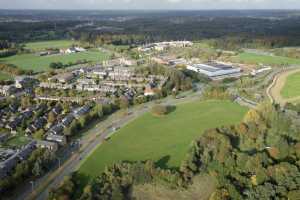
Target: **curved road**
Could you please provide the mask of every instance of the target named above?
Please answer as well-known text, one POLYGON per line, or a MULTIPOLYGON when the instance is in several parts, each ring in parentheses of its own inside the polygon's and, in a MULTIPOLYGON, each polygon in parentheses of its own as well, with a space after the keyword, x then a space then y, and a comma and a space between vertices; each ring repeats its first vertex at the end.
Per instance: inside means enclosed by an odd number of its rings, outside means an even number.
POLYGON ((281 96, 281 91, 288 76, 294 73, 299 72, 300 72, 300 68, 298 67, 292 67, 287 69, 285 68, 283 69, 276 74, 272 82, 269 86, 266 91, 268 97, 273 104, 275 102, 281 104, 279 105, 284 105, 286 102, 290 102, 295 101, 300 99, 300 97, 285 99, 281 96))

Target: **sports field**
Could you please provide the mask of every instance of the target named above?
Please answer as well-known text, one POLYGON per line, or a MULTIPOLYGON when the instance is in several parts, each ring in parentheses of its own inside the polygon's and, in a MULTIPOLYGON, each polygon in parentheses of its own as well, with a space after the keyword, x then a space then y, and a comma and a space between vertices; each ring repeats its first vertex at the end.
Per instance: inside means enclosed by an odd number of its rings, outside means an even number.
POLYGON ((285 65, 285 64, 289 65, 293 65, 300 64, 300 59, 296 59, 292 58, 277 56, 265 55, 261 55, 253 53, 242 53, 237 56, 233 57, 233 60, 237 62, 244 62, 252 64, 260 64, 273 65, 285 65))
POLYGON ((28 70, 32 70, 36 72, 46 71, 50 69, 49 67, 50 63, 55 62, 61 62, 64 64, 68 64, 69 62, 73 62, 73 63, 79 60, 85 60, 93 62, 101 62, 104 60, 108 59, 108 54, 106 53, 101 52, 98 50, 92 50, 90 51, 77 53, 62 55, 41 56, 34 54, 24 54, 12 56, 0 59, 0 62, 6 63, 13 64, 23 69, 28 70))
POLYGON ((298 73, 294 73, 288 76, 285 82, 283 89, 282 88, 281 93, 282 97, 287 98, 291 98, 300 96, 300 72, 296 72, 298 73))
POLYGON ((147 113, 116 132, 114 136, 96 149, 86 160, 81 166, 79 170, 82 173, 91 177, 97 176, 103 171, 105 167, 119 161, 139 161, 151 159, 157 162, 160 167, 178 167, 188 151, 192 142, 202 134, 204 130, 224 125, 234 124, 239 122, 247 111, 247 108, 241 106, 235 103, 228 101, 220 101, 214 100, 212 101, 196 102, 179 105, 176 110, 163 117, 154 117, 151 113, 147 113))
POLYGON ((78 42, 70 40, 55 40, 51 41, 45 41, 37 42, 27 43, 25 44, 25 48, 28 49, 35 51, 41 51, 46 49, 55 48, 59 49, 62 48, 68 48, 74 45, 78 44, 78 42))

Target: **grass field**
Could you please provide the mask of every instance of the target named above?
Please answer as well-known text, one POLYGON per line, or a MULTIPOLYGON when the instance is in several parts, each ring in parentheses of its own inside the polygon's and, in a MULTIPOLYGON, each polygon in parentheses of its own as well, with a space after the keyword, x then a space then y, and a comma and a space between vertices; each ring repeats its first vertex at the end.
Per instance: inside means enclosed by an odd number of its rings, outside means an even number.
POLYGON ((285 82, 284 86, 281 91, 281 93, 282 97, 287 98, 291 98, 300 96, 300 72, 299 72, 292 74, 288 76, 285 82))
POLYGON ((7 73, 1 72, 0 73, 0 81, 6 80, 10 80, 14 77, 13 76, 7 73))
POLYGON ((211 101, 199 102, 201 101, 178 106, 176 110, 163 117, 154 117, 152 114, 148 113, 137 119, 118 131, 111 139, 100 146, 84 161, 79 170, 82 173, 91 177, 97 176, 103 171, 105 167, 119 161, 135 161, 151 159, 157 162, 160 167, 172 167, 177 168, 185 157, 190 147, 192 141, 200 136, 204 130, 220 126, 238 123, 246 113, 247 109, 229 101, 211 101))
POLYGON ((17 55, 0 59, 0 62, 6 63, 13 64, 23 69, 28 70, 33 70, 36 72, 45 71, 49 70, 49 67, 50 63, 55 62, 61 62, 64 64, 66 64, 70 62, 76 62, 76 61, 85 59, 89 61, 96 62, 100 62, 108 58, 108 54, 106 53, 101 52, 97 50, 93 50, 95 51, 90 51, 77 53, 62 55, 43 56, 39 56, 34 54, 27 54, 17 55))
POLYGON ((47 41, 37 42, 27 43, 25 44, 25 48, 28 49, 35 51, 41 51, 50 48, 59 48, 57 49, 64 48, 68 48, 72 46, 74 43, 74 45, 79 43, 78 42, 70 40, 55 40, 51 41, 47 41))
POLYGON ((29 142, 29 139, 26 137, 22 135, 16 135, 16 136, 8 140, 5 144, 6 145, 12 147, 19 147, 25 145, 29 142))
POLYGON ((275 65, 286 64, 291 65, 300 64, 300 59, 297 59, 285 57, 277 56, 261 55, 253 53, 242 53, 232 59, 237 62, 244 62, 254 64, 258 64, 260 63, 268 65, 275 65))

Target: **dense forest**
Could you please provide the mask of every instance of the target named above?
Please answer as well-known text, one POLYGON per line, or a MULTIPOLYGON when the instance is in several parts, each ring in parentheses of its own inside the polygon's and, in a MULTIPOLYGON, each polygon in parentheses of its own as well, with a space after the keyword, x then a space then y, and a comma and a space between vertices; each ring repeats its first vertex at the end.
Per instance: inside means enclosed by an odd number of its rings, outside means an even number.
POLYGON ((83 188, 83 175, 76 173, 65 179, 61 186, 51 192, 50 199, 155 199, 159 197, 163 199, 173 199, 170 197, 184 197, 190 199, 250 199, 298 199, 300 195, 300 174, 299 170, 300 164, 300 155, 299 116, 292 110, 281 110, 277 105, 261 104, 258 109, 250 110, 246 115, 242 123, 234 126, 215 128, 207 131, 197 140, 193 144, 186 158, 179 169, 160 169, 151 161, 135 163, 120 163, 108 168, 98 177, 83 188))
POLYGON ((234 49, 242 47, 248 47, 252 48, 267 47, 295 46, 300 44, 300 21, 296 11, 234 11, 230 12, 222 11, 202 11, 186 12, 182 11, 174 12, 131 12, 127 13, 121 12, 102 13, 94 12, 60 12, 56 14, 45 12, 20 13, 7 11, 2 13, 0 20, 0 41, 18 42, 35 41, 70 38, 83 41, 95 45, 107 44, 124 45, 134 45, 143 44, 156 41, 171 40, 193 40, 214 39, 211 44, 217 48, 230 49, 234 49))

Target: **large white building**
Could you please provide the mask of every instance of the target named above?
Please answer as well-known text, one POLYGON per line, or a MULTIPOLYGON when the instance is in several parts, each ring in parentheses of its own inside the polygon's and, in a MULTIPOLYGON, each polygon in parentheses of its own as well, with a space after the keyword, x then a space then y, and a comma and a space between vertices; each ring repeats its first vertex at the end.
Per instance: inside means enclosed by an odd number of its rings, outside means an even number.
POLYGON ((197 64, 187 65, 187 69, 203 74, 214 80, 225 79, 223 78, 234 77, 239 77, 241 74, 241 68, 235 67, 232 66, 219 63, 209 63, 207 64, 197 64))
POLYGON ((166 42, 163 42, 153 43, 145 45, 142 46, 138 48, 138 51, 146 52, 151 50, 162 51, 168 48, 173 47, 188 47, 193 45, 193 42, 189 41, 170 41, 166 42))

